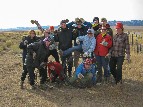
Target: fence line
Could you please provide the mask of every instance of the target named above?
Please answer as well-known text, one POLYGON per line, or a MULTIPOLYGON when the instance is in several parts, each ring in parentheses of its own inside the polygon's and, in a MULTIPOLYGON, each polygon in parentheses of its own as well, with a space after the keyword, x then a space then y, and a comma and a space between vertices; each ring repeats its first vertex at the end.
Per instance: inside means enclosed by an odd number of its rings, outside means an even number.
POLYGON ((143 34, 142 34, 139 32, 129 32, 128 30, 127 34, 128 32, 130 45, 134 50, 134 51, 138 53, 142 53, 143 51, 143 34))

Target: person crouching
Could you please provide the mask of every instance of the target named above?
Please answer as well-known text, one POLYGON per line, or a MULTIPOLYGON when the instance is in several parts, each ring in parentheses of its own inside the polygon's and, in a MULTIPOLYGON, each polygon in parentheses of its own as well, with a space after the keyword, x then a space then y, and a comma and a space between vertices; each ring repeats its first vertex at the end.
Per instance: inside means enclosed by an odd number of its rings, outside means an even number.
POLYGON ((90 87, 95 84, 96 80, 96 68, 94 64, 93 63, 91 58, 87 58, 80 64, 79 65, 76 70, 74 75, 69 80, 70 85, 77 87, 82 88, 90 87))

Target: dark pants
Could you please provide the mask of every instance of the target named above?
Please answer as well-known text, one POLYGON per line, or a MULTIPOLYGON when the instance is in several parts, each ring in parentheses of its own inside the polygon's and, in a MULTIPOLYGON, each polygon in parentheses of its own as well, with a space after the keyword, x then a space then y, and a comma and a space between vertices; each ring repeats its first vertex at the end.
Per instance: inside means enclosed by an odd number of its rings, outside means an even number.
POLYGON ((111 57, 110 62, 109 64, 111 73, 113 76, 116 82, 116 83, 120 82, 121 79, 122 81, 122 67, 124 60, 124 56, 119 56, 121 57, 111 57))
POLYGON ((62 65, 64 70, 64 74, 67 76, 68 75, 70 78, 72 74, 72 70, 73 64, 72 54, 71 54, 65 57, 61 57, 62 65), (68 73, 69 74, 67 74, 67 73, 68 73))
POLYGON ((55 59, 55 61, 60 63, 59 58, 59 57, 58 53, 56 49, 52 49, 54 50, 49 50, 48 58, 51 54, 55 59))
POLYGON ((27 66, 23 64, 23 69, 21 77, 21 81, 24 81, 28 72, 27 68, 25 67, 27 66))
POLYGON ((34 85, 35 83, 35 73, 34 72, 35 68, 31 66, 27 66, 28 74, 29 72, 29 77, 30 85, 34 85))
MULTIPOLYGON (((29 75, 30 85, 34 85, 35 83, 35 72, 34 74, 35 67, 31 66, 27 66, 27 68, 29 75)), ((42 68, 38 69, 39 71, 39 73, 41 77, 40 78, 40 84, 44 84, 46 82, 47 76, 47 68, 42 68)))

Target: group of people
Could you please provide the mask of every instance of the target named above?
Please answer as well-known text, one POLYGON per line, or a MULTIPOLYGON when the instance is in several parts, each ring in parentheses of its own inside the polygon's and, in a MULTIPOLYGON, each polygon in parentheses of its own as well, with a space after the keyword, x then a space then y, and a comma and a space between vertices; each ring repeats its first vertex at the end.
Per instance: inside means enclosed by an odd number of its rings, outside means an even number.
POLYGON ((52 82, 58 81, 66 84, 83 88, 95 85, 98 83, 102 83, 104 77, 104 81, 108 83, 110 76, 113 75, 116 84, 121 83, 122 81, 122 67, 124 60, 125 54, 126 52, 128 60, 130 60, 130 48, 128 36, 124 31, 123 23, 117 22, 115 27, 116 31, 115 35, 113 35, 113 32, 108 23, 106 18, 102 18, 100 23, 98 17, 94 17, 92 23, 86 21, 82 18, 75 18, 75 21, 70 22, 67 20, 61 20, 58 30, 54 30, 54 26, 51 26, 47 29, 43 29, 40 24, 35 20, 31 20, 32 24, 36 24, 38 28, 45 35, 41 37, 37 37, 35 31, 33 30, 30 31, 28 36, 23 38, 23 39, 19 46, 23 51, 23 70, 21 78, 21 88, 23 88, 24 81, 28 73, 29 77, 29 82, 32 89, 36 89, 35 82, 35 75, 34 71, 36 67, 39 71, 40 81, 40 88, 46 88, 46 83, 48 78, 52 82), (51 54, 55 58, 54 62, 48 60, 48 58, 51 54), (82 55, 82 61, 79 65, 79 59, 82 55), (73 66, 75 67, 75 71, 71 71, 73 66), (104 71, 104 75, 103 77, 102 70, 102 66, 104 71), (74 51, 74 55, 72 54, 74 51))

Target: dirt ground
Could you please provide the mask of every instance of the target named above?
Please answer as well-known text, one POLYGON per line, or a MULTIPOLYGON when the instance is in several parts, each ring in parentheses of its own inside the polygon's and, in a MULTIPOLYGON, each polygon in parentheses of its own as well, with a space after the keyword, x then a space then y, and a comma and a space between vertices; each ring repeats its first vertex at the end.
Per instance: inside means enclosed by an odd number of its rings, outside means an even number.
MULTIPOLYGON (((27 78, 24 85, 24 90, 20 89, 20 78, 22 71, 22 59, 19 52, 13 52, 8 48, 9 49, 5 48, 3 49, 5 50, 0 52, 0 107, 143 107, 143 52, 137 54, 134 47, 132 48, 131 49, 131 62, 129 65, 125 59, 125 61, 123 67, 123 84, 121 85, 105 84, 100 85, 90 88, 82 89, 74 88, 70 86, 60 86, 60 87, 54 84, 49 84, 54 86, 54 88, 53 89, 41 90, 42 89, 31 90, 27 78)), ((14 44, 13 49, 17 50, 17 46, 21 40, 21 37, 18 35, 22 32, 18 33, 10 34, 9 33, 6 39, 4 38, 6 34, 1 34, 0 36, 4 35, 3 36, 3 38, 0 38, 0 42, 1 46, 4 44, 7 39, 11 38, 12 44, 14 44)))
POLYGON ((59 87, 55 86, 54 87, 53 89, 42 90, 38 89, 34 90, 30 90, 30 86, 29 86, 26 78, 25 85, 25 89, 21 90, 19 85, 22 68, 21 58, 17 55, 13 54, 10 54, 6 52, 7 53, 1 53, 0 60, 0 107, 142 107, 143 105, 143 81, 142 77, 138 77, 139 75, 138 73, 132 73, 136 71, 130 71, 130 70, 129 66, 124 66, 123 70, 129 70, 126 76, 122 76, 124 77, 122 86, 118 85, 105 84, 103 85, 96 86, 91 88, 81 89, 74 88, 70 86, 63 86, 59 87), (139 78, 133 78, 135 77, 139 78))

